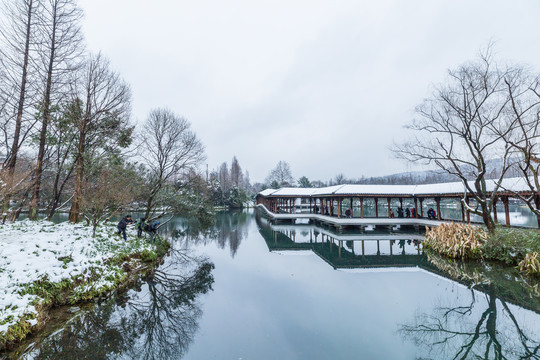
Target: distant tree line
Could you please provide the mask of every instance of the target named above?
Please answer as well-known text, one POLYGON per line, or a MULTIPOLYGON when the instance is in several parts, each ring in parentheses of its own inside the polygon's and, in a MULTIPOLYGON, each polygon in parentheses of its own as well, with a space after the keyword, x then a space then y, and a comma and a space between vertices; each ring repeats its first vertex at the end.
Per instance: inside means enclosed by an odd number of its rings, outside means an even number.
POLYGON ((224 161, 217 170, 212 171, 209 175, 209 183, 212 193, 212 199, 215 206, 234 208, 242 208, 247 202, 251 200, 255 193, 255 191, 250 182, 249 171, 243 171, 238 160, 235 155, 231 162, 230 166, 224 161))

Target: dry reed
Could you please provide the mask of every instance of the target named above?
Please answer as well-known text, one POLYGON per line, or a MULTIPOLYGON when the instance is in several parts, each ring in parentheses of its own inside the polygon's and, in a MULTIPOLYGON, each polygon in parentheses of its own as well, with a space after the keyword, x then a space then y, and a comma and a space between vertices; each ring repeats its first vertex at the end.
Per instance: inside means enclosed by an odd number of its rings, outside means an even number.
POLYGON ((540 253, 538 252, 534 252, 526 254, 525 258, 519 263, 519 270, 523 273, 530 275, 540 276, 540 253))
POLYGON ((481 248, 489 236, 483 229, 466 224, 454 223, 444 223, 439 226, 431 229, 426 227, 426 239, 424 242, 424 246, 433 250, 442 255, 457 259, 471 259, 481 257, 482 253, 481 248))

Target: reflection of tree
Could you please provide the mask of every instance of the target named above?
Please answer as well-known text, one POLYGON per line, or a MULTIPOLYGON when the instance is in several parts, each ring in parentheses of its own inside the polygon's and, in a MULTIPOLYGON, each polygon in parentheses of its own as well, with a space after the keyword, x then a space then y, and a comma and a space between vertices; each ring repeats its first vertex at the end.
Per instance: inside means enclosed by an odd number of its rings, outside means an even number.
MULTIPOLYGON (((132 332, 131 336, 138 339, 131 348, 129 354, 129 358, 156 359, 178 357, 186 352, 198 328, 198 320, 202 313, 196 299, 197 295, 206 293, 210 290, 213 282, 212 270, 214 264, 204 261, 191 273, 187 275, 165 269, 158 270, 147 282, 148 291, 132 298, 127 302, 126 311, 128 315, 122 325, 125 333, 132 332)), ((192 260, 176 252, 179 261, 174 261, 175 269, 179 266, 186 266, 192 260)))
MULTIPOLYGON (((437 354, 437 359, 540 359, 540 339, 532 337, 539 334, 530 334, 518 322, 506 300, 502 298, 499 292, 499 284, 492 281, 489 273, 482 273, 477 269, 463 268, 454 262, 446 262, 442 259, 430 256, 430 261, 441 269, 450 270, 446 275, 461 281, 466 280, 476 282, 478 291, 471 288, 471 302, 460 306, 441 306, 436 309, 433 314, 418 314, 414 325, 402 325, 400 331, 404 337, 426 347, 429 351, 437 354)), ((509 296, 508 291, 503 297, 509 296)))
POLYGON ((98 307, 79 318, 60 332, 45 340, 32 356, 42 359, 101 359, 120 356, 131 359, 147 359, 180 358, 187 350, 198 328, 198 320, 202 313, 197 298, 210 290, 213 282, 212 270, 214 266, 204 259, 193 259, 173 250, 174 261, 167 261, 170 265, 159 269, 135 291, 131 291, 123 297, 116 299, 121 305, 117 306, 113 303, 98 307))
POLYGON ((89 312, 78 318, 73 322, 65 327, 61 332, 43 341, 37 350, 31 352, 27 358, 76 360, 77 359, 105 359, 126 351, 132 346, 134 339, 125 336, 118 327, 111 327, 110 324, 114 308, 111 306, 100 306, 93 311, 89 312))
POLYGON ((182 226, 180 231, 176 230, 176 238, 183 238, 188 242, 194 244, 206 244, 212 241, 217 241, 218 246, 223 249, 228 245, 230 249, 232 258, 235 256, 242 240, 246 237, 249 224, 248 221, 252 215, 243 211, 228 211, 230 212, 218 213, 216 216, 216 223, 211 227, 203 227, 196 223, 192 222, 187 222, 182 226))

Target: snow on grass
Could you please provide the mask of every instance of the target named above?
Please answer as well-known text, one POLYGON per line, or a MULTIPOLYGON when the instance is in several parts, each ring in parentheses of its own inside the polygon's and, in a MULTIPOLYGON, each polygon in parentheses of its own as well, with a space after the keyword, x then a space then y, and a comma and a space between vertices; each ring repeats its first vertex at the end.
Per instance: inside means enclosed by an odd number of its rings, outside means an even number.
POLYGON ((123 255, 130 255, 143 252, 144 250, 153 251, 153 247, 144 240, 137 239, 132 228, 128 228, 128 242, 116 234, 116 227, 112 224, 100 227, 96 230, 96 237, 92 238, 92 228, 78 224, 64 223, 56 224, 45 221, 34 222, 27 220, 11 224, 0 225, 0 339, 9 328, 25 318, 32 326, 36 324, 36 305, 45 300, 33 294, 36 284, 70 284, 75 278, 80 285, 73 290, 81 296, 77 299, 83 299, 84 294, 114 287, 115 281, 123 275, 121 264, 109 260, 119 258, 123 255))

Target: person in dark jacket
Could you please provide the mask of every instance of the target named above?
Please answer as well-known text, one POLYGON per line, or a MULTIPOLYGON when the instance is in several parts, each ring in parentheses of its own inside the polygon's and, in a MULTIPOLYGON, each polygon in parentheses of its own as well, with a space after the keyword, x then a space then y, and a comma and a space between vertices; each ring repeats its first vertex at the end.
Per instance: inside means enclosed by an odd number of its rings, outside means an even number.
POLYGON ((126 232, 126 228, 128 224, 133 224, 134 222, 130 215, 126 215, 125 217, 121 219, 117 226, 118 232, 117 234, 122 235, 125 241, 126 240, 127 240, 126 232))
POLYGON ((137 234, 138 238, 140 238, 145 227, 146 223, 145 224, 146 219, 144 218, 145 217, 141 218, 137 221, 136 226, 137 230, 137 234))
POLYGON ((152 222, 145 225, 145 231, 150 234, 151 238, 150 242, 153 242, 155 237, 160 223, 159 221, 154 221, 156 222, 152 222))
POLYGON ((406 218, 410 218, 410 209, 407 207, 405 211, 405 216, 406 218))

